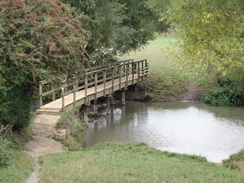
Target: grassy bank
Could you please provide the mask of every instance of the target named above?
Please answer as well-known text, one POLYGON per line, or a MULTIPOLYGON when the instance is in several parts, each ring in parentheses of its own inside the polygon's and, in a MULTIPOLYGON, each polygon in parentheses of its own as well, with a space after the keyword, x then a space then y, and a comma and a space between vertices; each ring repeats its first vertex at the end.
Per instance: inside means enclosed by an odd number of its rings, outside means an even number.
POLYGON ((148 78, 139 85, 139 89, 145 92, 145 96, 150 100, 155 101, 171 101, 178 100, 179 95, 184 92, 188 83, 193 80, 196 81, 192 74, 188 69, 180 70, 171 59, 168 55, 169 52, 176 47, 176 43, 181 39, 176 35, 167 36, 161 35, 162 36, 157 36, 155 40, 149 42, 149 44, 142 49, 135 52, 131 52, 127 55, 122 56, 121 59, 127 59, 132 58, 136 60, 145 59, 145 57, 148 61, 150 70, 150 74, 148 78))
POLYGON ((5 127, 0 125, 0 182, 7 183, 22 183, 30 174, 33 171, 34 167, 34 161, 32 157, 23 152, 25 143, 30 140, 32 133, 35 115, 34 113, 31 113, 29 126, 25 128, 18 132, 13 132, 11 126, 9 126, 5 127))
POLYGON ((220 183, 231 182, 239 183, 244 182, 244 174, 233 171, 223 167, 218 166, 212 163, 207 163, 204 158, 193 156, 188 156, 172 153, 164 152, 147 147, 145 144, 139 143, 116 143, 114 144, 103 144, 95 146, 95 147, 75 152, 68 152, 44 156, 40 160, 42 167, 40 178, 40 183, 69 182, 97 182, 102 183, 115 182, 119 182, 123 183, 128 182, 138 182, 142 183, 147 182, 195 182, 208 182, 220 183))
POLYGON ((11 153, 14 159, 11 163, 10 165, 0 167, 0 182, 3 183, 23 183, 33 170, 34 164, 33 158, 26 154, 26 153, 19 151, 11 151, 11 153))
POLYGON ((75 108, 71 111, 63 112, 61 113, 61 117, 58 122, 56 126, 56 129, 59 130, 65 130, 66 133, 61 136, 54 135, 54 139, 55 139, 61 142, 71 151, 73 151, 82 150, 83 148, 82 144, 83 140, 83 136, 82 134, 87 125, 84 124, 82 120, 80 120, 79 113, 79 108, 75 108))

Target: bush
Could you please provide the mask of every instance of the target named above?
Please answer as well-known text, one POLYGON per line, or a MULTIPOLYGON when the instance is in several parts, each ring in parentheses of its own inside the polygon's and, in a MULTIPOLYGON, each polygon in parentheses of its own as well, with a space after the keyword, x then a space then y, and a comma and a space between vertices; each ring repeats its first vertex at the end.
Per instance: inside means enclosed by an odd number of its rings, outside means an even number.
POLYGON ((244 105, 244 91, 233 87, 231 86, 225 85, 223 86, 211 88, 204 96, 204 101, 213 105, 220 106, 239 106, 244 105))
POLYGON ((30 118, 31 100, 31 95, 28 87, 26 86, 20 86, 12 89, 5 93, 2 91, 0 91, 0 124, 13 126, 14 131, 15 130, 20 130, 27 126, 29 123, 30 118))

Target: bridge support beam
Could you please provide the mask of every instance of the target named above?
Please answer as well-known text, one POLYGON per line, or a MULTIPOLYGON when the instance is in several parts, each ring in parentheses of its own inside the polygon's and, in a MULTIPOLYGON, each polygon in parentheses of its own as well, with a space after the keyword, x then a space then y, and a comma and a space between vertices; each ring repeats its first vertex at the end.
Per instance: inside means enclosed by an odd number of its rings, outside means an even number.
POLYGON ((111 105, 114 105, 115 104, 114 95, 111 95, 111 105))
POLYGON ((121 99, 121 105, 124 106, 125 106, 125 89, 122 90, 121 99))
POLYGON ((84 105, 84 113, 83 120, 84 118, 84 123, 87 124, 89 123, 89 116, 88 118, 89 110, 88 111, 89 107, 88 105, 84 105))
POLYGON ((94 100, 93 108, 94 112, 94 114, 97 114, 98 112, 97 100, 94 100))
POLYGON ((110 114, 110 109, 111 99, 108 95, 106 101, 106 106, 107 114, 110 114))

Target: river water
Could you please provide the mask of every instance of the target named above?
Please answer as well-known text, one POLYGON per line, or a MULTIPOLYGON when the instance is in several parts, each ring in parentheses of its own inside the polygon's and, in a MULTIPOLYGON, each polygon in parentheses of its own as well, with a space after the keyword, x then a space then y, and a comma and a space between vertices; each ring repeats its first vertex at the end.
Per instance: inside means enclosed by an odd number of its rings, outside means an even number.
MULTIPOLYGON (((244 149, 244 107, 214 107, 206 104, 188 103, 161 103, 139 102, 126 102, 126 107, 116 106, 111 111, 111 115, 106 118, 103 118, 96 123, 90 124, 84 134, 85 139, 84 144, 86 147, 105 142, 145 142, 150 146, 160 150, 179 153, 183 154, 198 155, 205 157, 211 162, 220 162, 224 159, 227 159, 230 155, 238 152, 242 149, 244 149)), ((101 110, 100 113, 105 113, 105 110, 101 110)))

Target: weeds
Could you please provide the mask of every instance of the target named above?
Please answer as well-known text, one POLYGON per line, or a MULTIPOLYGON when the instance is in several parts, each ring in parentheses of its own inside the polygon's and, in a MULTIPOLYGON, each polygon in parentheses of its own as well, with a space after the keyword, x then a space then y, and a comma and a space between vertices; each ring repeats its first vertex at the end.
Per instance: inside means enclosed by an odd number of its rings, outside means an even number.
POLYGON ((229 159, 225 160, 223 160, 223 165, 228 168, 231 169, 240 171, 244 171, 244 170, 241 170, 241 166, 240 168, 239 163, 243 163, 244 161, 244 149, 242 149, 239 153, 231 155, 229 159))
POLYGON ((9 165, 11 163, 13 156, 12 152, 10 148, 11 144, 11 142, 8 136, 9 136, 10 130, 11 132, 11 128, 10 126, 6 126, 6 127, 0 124, 0 167, 5 165, 9 165))
POLYGON ((67 112, 62 113, 61 117, 56 126, 56 129, 66 129, 66 134, 64 139, 54 136, 55 139, 61 141, 65 146, 69 148, 69 150, 73 151, 77 150, 81 150, 83 148, 82 146, 83 138, 82 133, 86 126, 79 118, 78 116, 79 114, 78 108, 75 108, 74 110, 67 112))

